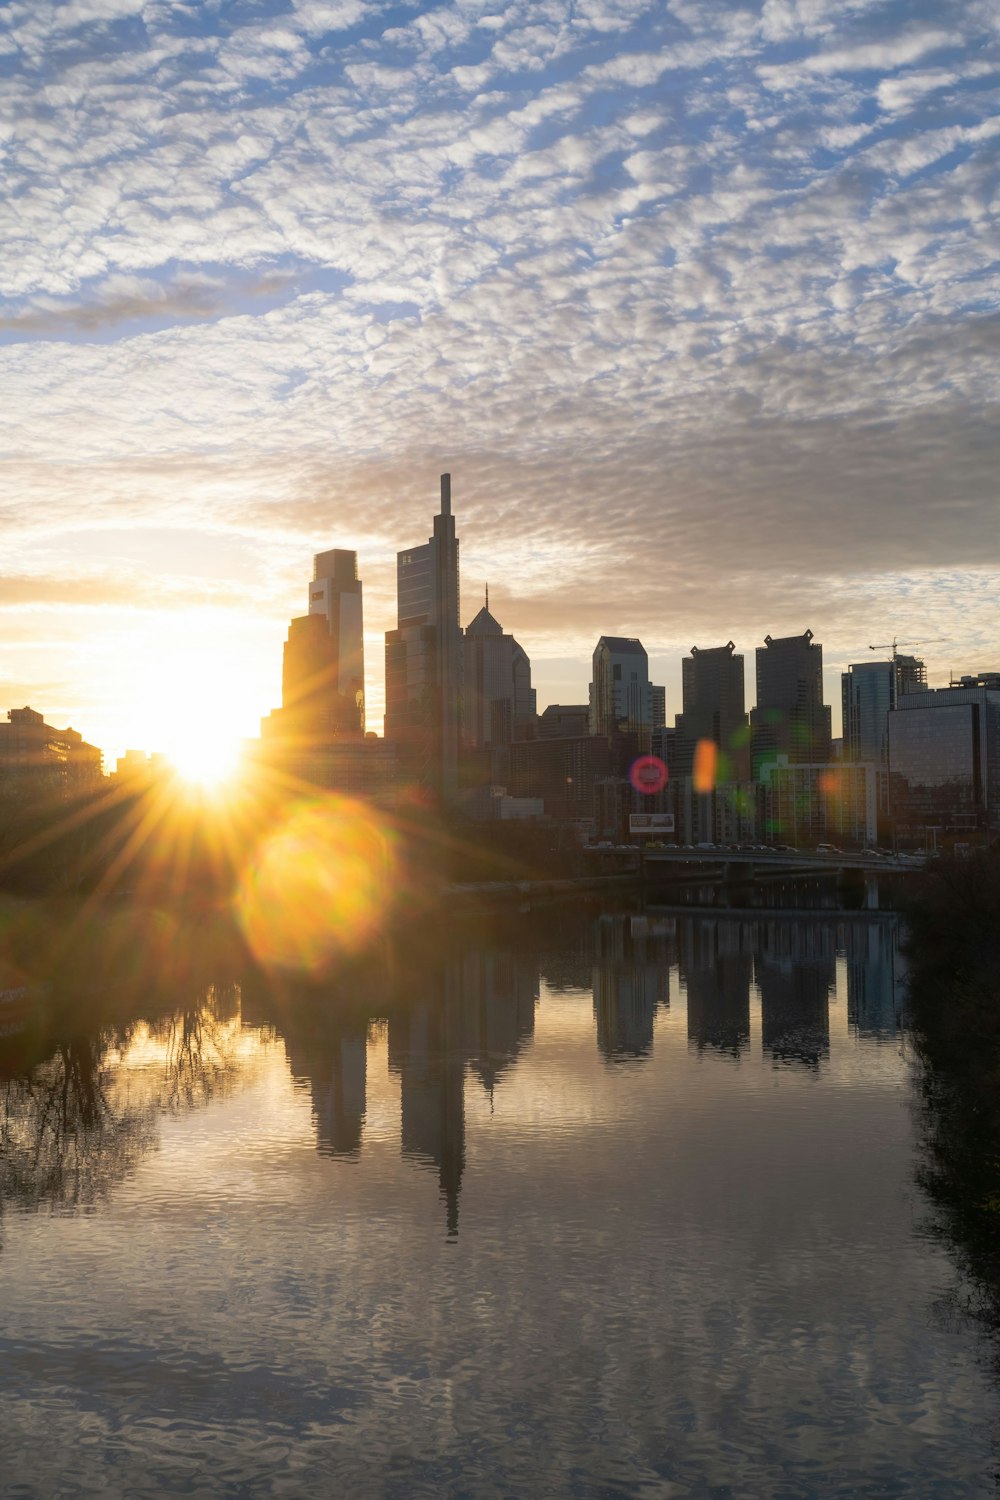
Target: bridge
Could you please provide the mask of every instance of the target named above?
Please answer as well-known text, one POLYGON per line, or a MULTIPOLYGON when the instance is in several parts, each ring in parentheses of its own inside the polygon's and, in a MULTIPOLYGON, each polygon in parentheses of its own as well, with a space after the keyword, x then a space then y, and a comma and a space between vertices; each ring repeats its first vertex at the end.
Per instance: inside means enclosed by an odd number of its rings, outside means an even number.
POLYGON ((708 868, 714 870, 722 866, 723 879, 734 879, 744 874, 752 878, 757 873, 816 875, 839 875, 849 870, 871 875, 890 873, 911 875, 923 869, 927 857, 922 854, 880 855, 868 852, 781 850, 770 848, 678 848, 648 847, 636 851, 648 872, 667 873, 674 866, 681 873, 708 868))

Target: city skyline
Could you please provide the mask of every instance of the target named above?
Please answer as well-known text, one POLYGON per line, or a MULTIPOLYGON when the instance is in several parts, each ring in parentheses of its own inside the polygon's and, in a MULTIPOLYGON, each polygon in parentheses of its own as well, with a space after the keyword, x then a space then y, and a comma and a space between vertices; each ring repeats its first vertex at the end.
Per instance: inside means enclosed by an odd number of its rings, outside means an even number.
POLYGON ((385 11, 363 0, 264 0, 250 11, 117 0, 100 6, 9 7, 4 29, 6 144, 1 326, 5 464, 0 692, 9 705, 32 704, 110 750, 169 748, 186 723, 249 735, 280 698, 281 646, 288 619, 299 613, 303 562, 324 549, 356 549, 365 586, 368 717, 381 721, 381 643, 394 618, 394 552, 422 530, 435 474, 454 472, 468 599, 490 582, 494 614, 531 654, 539 703, 579 701, 597 635, 638 636, 674 712, 680 697, 679 661, 693 642, 751 645, 812 627, 823 642, 827 702, 839 707, 838 674, 875 640, 915 642, 933 680, 994 666, 1000 547, 996 534, 998 274, 993 240, 997 27, 990 7, 944 3, 923 19, 899 4, 851 8, 770 0, 760 10, 638 0, 385 11))
MULTIPOLYGON (((654 648, 648 655, 649 663, 655 660, 661 663, 659 670, 672 686, 666 688, 666 725, 683 716, 683 692, 680 685, 682 674, 692 667, 696 658, 731 653, 734 649, 734 641, 721 645, 714 641, 690 646, 676 659, 668 659, 665 653, 654 648)), ((317 592, 317 584, 327 571, 331 580, 334 576, 334 566, 349 568, 360 600, 362 584, 358 582, 359 566, 356 554, 353 550, 337 547, 314 554, 312 580, 309 585, 309 616, 320 614, 328 618, 333 607, 328 596, 331 582, 326 583, 327 594, 317 592)), ((832 716, 834 737, 841 738, 842 721, 837 722, 842 713, 843 678, 847 676, 849 668, 859 666, 869 671, 877 667, 891 668, 895 658, 873 654, 855 661, 849 661, 843 666, 826 666, 822 668, 822 701, 828 715, 832 716)), ((100 744, 97 736, 84 733, 84 738, 97 745, 103 752, 107 769, 111 769, 115 760, 129 751, 155 755, 170 754, 162 745, 152 744, 108 747, 100 744)), ((570 691, 563 693, 564 704, 572 698, 574 703, 585 709, 588 697, 593 691, 593 673, 597 650, 607 638, 602 633, 591 657, 587 682, 578 682, 569 682, 570 691)), ((734 662, 742 662, 747 717, 758 702, 755 664, 744 647, 744 653, 735 655, 734 662)), ((371 702, 368 687, 371 669, 363 660, 364 643, 373 640, 373 633, 366 628, 357 645, 352 639, 352 649, 361 657, 360 669, 363 674, 358 701, 371 702)), ((278 698, 288 697, 287 681, 289 640, 287 638, 282 649, 283 665, 279 678, 278 698)), ((451 474, 444 474, 440 476, 442 496, 447 492, 447 512, 454 533, 454 521, 451 515, 451 474)), ((460 625, 460 636, 464 640, 469 629, 474 630, 479 619, 488 612, 481 608, 470 614, 468 625, 460 625)), ((362 717, 362 728, 381 737, 383 733, 382 723, 376 728, 369 709, 361 709, 363 717, 367 711, 367 724, 362 717)), ((397 550, 397 568, 405 561, 427 550, 423 547, 397 550)), ((645 644, 637 637, 629 637, 618 643, 634 646, 645 660, 647 654, 645 644)), ((193 770, 193 760, 182 753, 172 758, 183 772, 193 770)), ((889 643, 869 643, 867 649, 871 654, 885 649, 895 652, 896 639, 889 643)), ((990 667, 981 664, 962 663, 959 673, 990 671, 990 667)), ((313 623, 310 618, 293 617, 284 628, 294 634, 295 627, 313 623)), ((261 723, 242 739, 258 739, 264 723, 271 715, 271 710, 261 715, 261 723)), ((937 688, 948 685, 948 678, 957 680, 957 674, 953 669, 943 681, 932 680, 930 686, 937 688)), ((772 637, 765 636, 764 641, 756 644, 757 654, 765 650, 772 637)), ((210 757, 209 780, 215 780, 216 761, 210 757)), ((219 767, 228 769, 232 757, 228 755, 219 760, 219 767)), ((529 674, 534 672, 535 660, 529 651, 527 657, 529 674)), ((43 706, 43 715, 49 719, 58 719, 58 715, 43 706)), ((540 714, 551 704, 539 701, 536 712, 540 714)), ((357 618, 350 627, 356 632, 360 623, 360 601, 357 618)), ((10 703, 9 708, 37 707, 35 703, 24 705, 10 703)), ((405 608, 397 602, 396 609, 397 618, 401 618, 405 608)), ((914 657, 900 653, 900 662, 911 662, 914 657)), ((786 639, 801 637, 803 633, 799 629, 786 639)), ((810 628, 804 634, 811 641, 814 634, 810 628)), ((817 640, 816 644, 822 655, 823 643, 817 640)), ((383 635, 377 644, 384 645, 387 636, 383 635)), ((385 695, 379 695, 377 701, 383 704, 385 695)), ((910 644, 919 649, 918 641, 903 644, 910 644)), ((921 650, 920 667, 926 653, 921 650)), ((78 724, 68 727, 80 732, 78 724)), ((470 601, 469 610, 474 610, 470 601)))

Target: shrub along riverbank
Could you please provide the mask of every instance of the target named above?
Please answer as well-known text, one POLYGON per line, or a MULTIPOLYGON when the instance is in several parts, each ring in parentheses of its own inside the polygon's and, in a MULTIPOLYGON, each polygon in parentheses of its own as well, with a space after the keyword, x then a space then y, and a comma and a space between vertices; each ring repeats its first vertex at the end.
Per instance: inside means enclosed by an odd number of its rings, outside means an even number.
POLYGON ((991 851, 963 861, 939 860, 929 867, 908 903, 909 1003, 921 1068, 920 1081, 923 1100, 923 1161, 921 1183, 937 1210, 937 1228, 943 1240, 956 1250, 969 1279, 970 1310, 1000 1339, 1000 851, 991 851))

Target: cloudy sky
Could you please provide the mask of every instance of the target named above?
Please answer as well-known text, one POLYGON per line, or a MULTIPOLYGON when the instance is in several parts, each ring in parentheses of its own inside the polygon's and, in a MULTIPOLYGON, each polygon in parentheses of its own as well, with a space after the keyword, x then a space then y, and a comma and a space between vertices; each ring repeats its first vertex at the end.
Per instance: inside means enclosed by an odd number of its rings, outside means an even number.
POLYGON ((356 548, 365 585, 370 727, 382 729, 382 631, 394 624, 395 550, 427 538, 442 468, 452 471, 467 622, 488 579, 493 610, 532 655, 540 702, 585 700, 590 654, 599 633, 639 634, 676 712, 682 652, 733 638, 748 657, 764 635, 815 630, 831 680, 874 641, 922 642, 933 675, 999 666, 997 114, 1000 10, 995 0, 901 4, 843 0, 776 0, 741 8, 724 0, 559 0, 393 5, 371 0, 13 0, 0 39, 3 436, 0 710, 27 702, 117 754, 128 744, 156 749, 185 714, 250 733, 279 698, 281 647, 289 616, 304 611, 312 553, 335 545, 356 548))

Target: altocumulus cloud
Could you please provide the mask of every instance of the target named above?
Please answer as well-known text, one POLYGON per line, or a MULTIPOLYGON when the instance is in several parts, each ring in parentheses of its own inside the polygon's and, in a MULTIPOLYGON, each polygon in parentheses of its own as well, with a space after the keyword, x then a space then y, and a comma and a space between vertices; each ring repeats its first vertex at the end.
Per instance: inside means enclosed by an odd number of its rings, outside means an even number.
MULTIPOLYGON (((393 550, 426 534, 438 467, 453 469, 469 590, 488 575, 503 616, 533 654, 577 658, 573 682, 541 681, 541 698, 584 693, 587 654, 600 630, 640 633, 653 654, 812 625, 833 663, 863 651, 877 600, 881 639, 932 633, 949 640, 936 665, 989 665, 997 544, 997 13, 990 4, 944 5, 922 23, 905 7, 768 0, 758 11, 694 0, 545 0, 496 8, 478 0, 415 11, 403 25, 361 0, 255 6, 253 16, 154 0, 10 5, 3 34, 3 347, 8 497, 0 513, 8 559, 7 609, 30 597, 41 537, 59 554, 61 535, 84 525, 208 526, 260 559, 254 578, 218 598, 220 608, 270 610, 276 623, 302 606, 294 559, 334 543, 360 549, 373 633, 391 624, 393 550)), ((184 605, 182 583, 156 592, 165 612, 184 605)), ((98 589, 78 591, 80 633, 98 589)))

